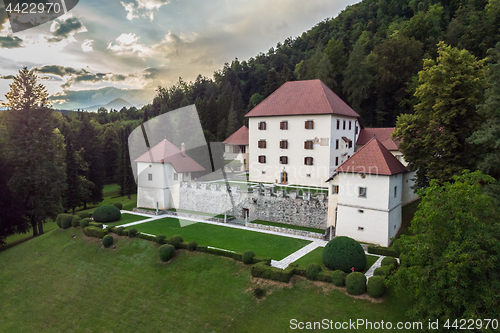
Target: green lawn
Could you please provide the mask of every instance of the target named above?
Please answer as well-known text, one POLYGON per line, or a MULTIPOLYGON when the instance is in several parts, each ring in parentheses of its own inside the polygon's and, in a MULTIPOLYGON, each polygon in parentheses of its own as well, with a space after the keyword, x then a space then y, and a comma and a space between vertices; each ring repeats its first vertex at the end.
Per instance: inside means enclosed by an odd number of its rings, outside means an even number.
POLYGON ((132 227, 139 231, 155 235, 164 234, 169 238, 175 235, 179 235, 183 237, 186 242, 195 241, 199 244, 240 252, 248 250, 252 250, 256 255, 270 257, 275 260, 280 260, 310 243, 309 241, 298 239, 227 227, 214 225, 205 223, 196 223, 181 227, 179 220, 172 218, 164 218, 132 227))
MULTIPOLYGON (((310 263, 314 263, 318 264, 322 266, 323 270, 327 271, 331 271, 323 265, 322 259, 323 247, 319 247, 304 256, 296 261, 294 262, 300 266, 304 266, 304 267, 310 264, 310 263)), ((376 262, 379 257, 372 255, 368 255, 366 256, 367 260, 367 263, 364 270, 363 269, 362 273, 366 273, 367 270, 376 262)))
POLYGON ((263 281, 268 294, 265 299, 256 300, 250 292, 258 283, 250 275, 250 267, 231 259, 201 253, 182 251, 169 263, 160 263, 158 255, 158 245, 141 239, 120 238, 116 243, 117 249, 103 249, 97 239, 85 240, 80 230, 71 228, 66 230, 58 229, 0 253, 0 332, 243 332, 290 332, 290 320, 294 318, 300 321, 320 321, 325 319, 342 322, 362 318, 372 322, 384 320, 394 322, 409 320, 403 314, 408 308, 408 302, 389 293, 385 301, 379 304, 346 296, 344 292, 332 288, 330 284, 309 281, 295 276, 289 286, 280 283, 263 281))
POLYGON ((297 226, 288 224, 273 222, 258 220, 251 221, 251 223, 253 223, 271 226, 287 228, 292 229, 300 230, 324 234, 326 230, 314 228, 309 227, 297 226))
MULTIPOLYGON (((32 239, 33 235, 32 229, 30 229, 27 233, 15 234, 11 236, 7 237, 5 241, 7 243, 3 246, 0 246, 0 251, 2 251, 30 239, 32 239)), ((57 225, 56 223, 51 221, 52 222, 48 222, 43 225, 44 232, 48 232, 59 227, 57 225)))
POLYGON ((144 220, 150 218, 150 217, 141 216, 132 214, 124 213, 123 213, 120 220, 116 222, 108 223, 104 223, 104 224, 113 226, 117 226, 133 222, 144 220))
MULTIPOLYGON (((103 192, 103 196, 104 200, 96 205, 91 204, 87 204, 86 212, 91 213, 98 207, 104 205, 110 205, 114 203, 122 203, 122 210, 131 210, 137 207, 137 194, 132 194, 130 199, 126 196, 119 196, 119 186, 116 184, 110 184, 108 185, 104 185, 103 192)), ((78 207, 76 212, 83 211, 83 207, 78 207)))

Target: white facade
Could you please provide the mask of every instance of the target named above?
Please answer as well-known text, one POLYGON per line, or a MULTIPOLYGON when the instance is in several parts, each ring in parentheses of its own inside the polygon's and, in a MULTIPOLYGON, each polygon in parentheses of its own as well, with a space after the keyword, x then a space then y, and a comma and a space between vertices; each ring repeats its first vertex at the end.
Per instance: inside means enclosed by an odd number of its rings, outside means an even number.
POLYGON ((337 166, 341 164, 354 154, 355 144, 359 131, 359 126, 357 118, 332 114, 314 114, 310 115, 292 115, 249 117, 249 180, 254 182, 275 183, 285 183, 297 185, 324 187, 329 186, 325 182, 337 166), (312 141, 312 149, 305 149, 305 141, 312 141), (306 121, 312 121, 312 129, 306 129, 306 121), (306 157, 312 158, 312 165, 306 165, 306 157), (287 149, 279 145, 281 141, 287 141, 287 149), (265 148, 259 148, 259 141, 265 142, 265 148), (265 130, 258 125, 265 121, 265 130), (284 127, 281 122, 287 122, 286 129, 279 129, 284 127), (287 163, 283 163, 282 157, 286 157, 287 163), (261 158, 265 156, 265 163, 261 158), (342 138, 348 138, 347 142, 342 138), (337 120, 339 125, 337 130, 337 120))
POLYGON ((243 145, 225 144, 224 160, 232 160, 240 162, 241 166, 238 171, 249 171, 249 145, 243 145))

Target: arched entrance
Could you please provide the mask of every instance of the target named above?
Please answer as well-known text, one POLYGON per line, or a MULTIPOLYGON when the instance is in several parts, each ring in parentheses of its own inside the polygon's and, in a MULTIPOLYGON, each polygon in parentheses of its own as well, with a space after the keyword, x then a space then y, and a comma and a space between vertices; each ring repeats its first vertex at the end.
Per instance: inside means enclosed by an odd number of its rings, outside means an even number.
POLYGON ((287 184, 288 182, 288 175, 286 171, 282 171, 280 175, 280 183, 283 184, 287 184))

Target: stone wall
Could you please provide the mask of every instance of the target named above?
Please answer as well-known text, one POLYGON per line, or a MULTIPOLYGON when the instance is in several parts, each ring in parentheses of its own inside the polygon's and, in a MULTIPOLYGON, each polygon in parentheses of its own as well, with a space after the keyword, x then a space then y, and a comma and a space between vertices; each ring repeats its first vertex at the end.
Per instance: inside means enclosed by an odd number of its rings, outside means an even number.
POLYGON ((323 229, 327 228, 327 216, 328 202, 326 194, 312 195, 306 192, 303 197, 292 191, 287 195, 283 189, 275 193, 270 188, 263 191, 259 189, 249 192, 240 190, 238 186, 233 186, 230 191, 216 184, 199 183, 195 184, 184 182, 181 186, 179 194, 179 208, 182 209, 217 214, 226 213, 240 219, 245 219, 244 212, 248 211, 248 220, 262 220, 323 229))
POLYGON ((254 223, 245 223, 246 228, 247 227, 264 230, 272 231, 281 233, 285 233, 295 235, 307 237, 311 238, 322 239, 324 238, 324 234, 323 234, 301 230, 273 226, 265 225, 254 223))

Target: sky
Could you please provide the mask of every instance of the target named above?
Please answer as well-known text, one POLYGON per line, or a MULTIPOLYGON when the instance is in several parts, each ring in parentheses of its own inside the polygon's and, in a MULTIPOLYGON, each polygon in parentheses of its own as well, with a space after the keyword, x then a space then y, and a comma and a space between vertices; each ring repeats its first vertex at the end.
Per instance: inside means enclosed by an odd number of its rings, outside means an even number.
POLYGON ((24 31, 13 33, 4 3, 0 1, 0 103, 5 101, 5 97, 14 76, 25 66, 34 71, 49 92, 51 105, 57 109, 73 109, 106 104, 116 98, 122 98, 133 105, 140 106, 151 102, 159 85, 168 86, 176 83, 181 76, 184 81, 194 81, 198 74, 210 77, 226 63, 235 59, 246 60, 268 50, 289 37, 297 37, 327 17, 335 17, 347 6, 359 2, 359 0, 202 0, 80 0, 73 9, 53 20, 24 31))

